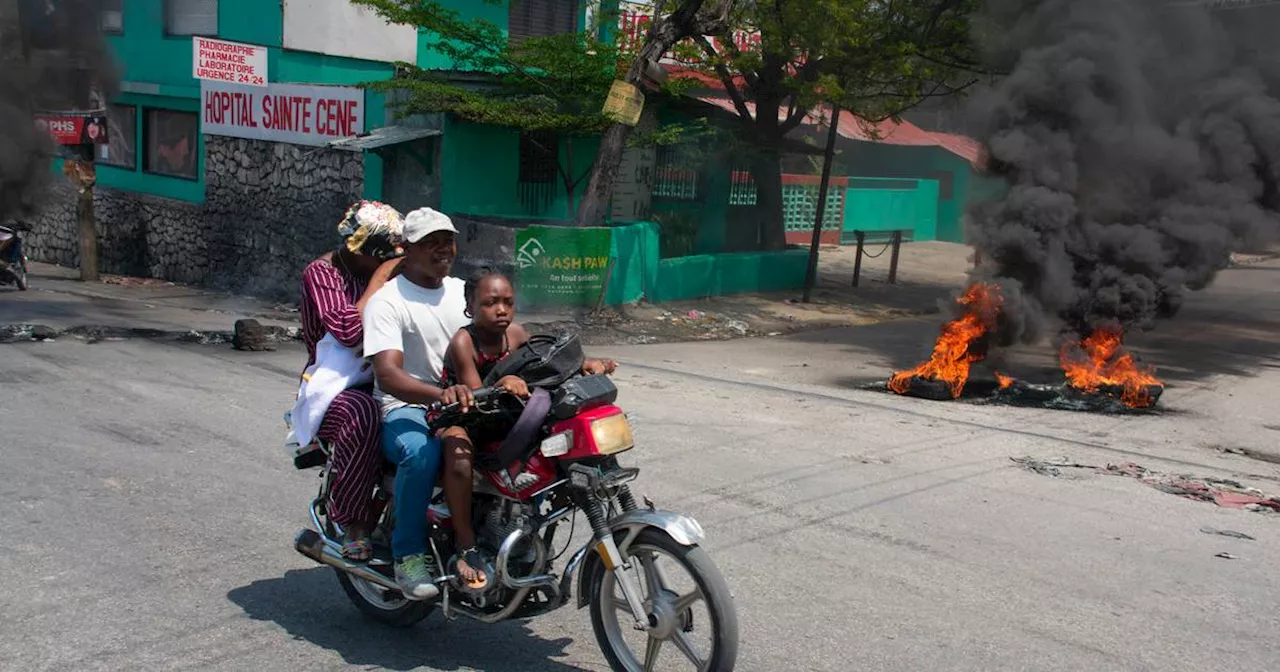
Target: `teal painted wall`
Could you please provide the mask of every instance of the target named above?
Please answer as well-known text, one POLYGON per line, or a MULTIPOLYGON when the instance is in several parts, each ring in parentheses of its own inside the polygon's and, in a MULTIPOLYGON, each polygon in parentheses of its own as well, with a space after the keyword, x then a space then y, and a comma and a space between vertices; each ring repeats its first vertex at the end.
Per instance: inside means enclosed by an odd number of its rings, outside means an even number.
MULTIPOLYGON (((486 0, 435 0, 445 8, 455 10, 463 19, 487 21, 495 25, 506 34, 508 27, 509 2, 492 3, 486 0)), ((455 69, 455 63, 445 55, 429 48, 429 42, 434 41, 433 34, 422 29, 419 34, 417 64, 422 69, 447 71, 455 69)), ((580 26, 585 26, 586 4, 584 1, 578 22, 580 26)), ((616 10, 618 0, 604 0, 603 6, 612 6, 616 10)), ((601 28, 601 39, 605 39, 611 31, 601 28)))
POLYGON ((853 177, 849 180, 855 185, 845 189, 844 216, 842 226, 846 239, 850 238, 853 231, 886 231, 911 229, 913 240, 922 241, 938 239, 938 181, 919 179, 910 181, 914 188, 904 189, 888 184, 881 188, 876 188, 877 183, 890 183, 897 180, 893 178, 877 178, 853 177))
MULTIPOLYGON (((145 107, 198 112, 199 108, 200 82, 192 77, 192 37, 165 35, 162 3, 157 0, 124 0, 124 34, 106 36, 120 71, 124 92, 112 102, 139 106, 136 133, 138 153, 136 170, 98 166, 100 185, 193 202, 204 201, 204 135, 199 135, 199 179, 194 181, 149 174, 142 171, 143 123, 145 107)), ((219 39, 267 46, 269 79, 276 82, 353 86, 394 76, 392 64, 282 49, 283 15, 278 0, 221 0, 219 7, 219 39)), ((381 197, 383 161, 376 154, 365 153, 365 197, 381 197)), ((366 129, 385 125, 386 111, 384 95, 366 90, 366 129)))
POLYGON ((518 135, 514 130, 500 129, 469 123, 447 118, 444 127, 441 156, 442 183, 441 206, 443 211, 450 214, 463 213, 493 215, 517 215, 521 210, 517 189, 518 165, 518 135))
MULTIPOLYGON (((570 214, 568 198, 561 183, 556 181, 553 200, 545 212, 535 212, 527 209, 521 204, 518 185, 519 167, 519 134, 517 130, 470 123, 448 117, 443 128, 441 158, 442 181, 441 208, 448 214, 471 214, 554 219, 568 219, 570 214)), ((573 142, 573 170, 579 176, 586 172, 594 160, 599 144, 597 138, 576 138, 573 142)), ((561 165, 568 166, 568 143, 562 140, 560 145, 561 165)), ((579 203, 586 186, 585 178, 575 190, 575 204, 579 203)))
POLYGON ((790 249, 782 251, 695 255, 661 260, 658 253, 660 231, 657 223, 643 222, 613 228, 611 249, 614 265, 605 302, 612 305, 632 303, 643 297, 652 302, 673 301, 742 293, 790 290, 802 287, 807 269, 808 251, 804 249, 790 249))
POLYGON ((143 172, 143 149, 144 141, 143 128, 146 109, 153 108, 194 112, 199 112, 199 99, 173 98, 145 95, 123 94, 115 101, 122 104, 136 105, 138 110, 135 120, 135 140, 136 157, 134 170, 99 164, 96 168, 99 185, 127 191, 140 192, 184 201, 200 203, 205 200, 205 151, 204 134, 197 134, 196 154, 198 165, 198 179, 192 180, 159 175, 143 172))
POLYGON ((940 180, 935 231, 936 240, 963 242, 962 218, 967 206, 973 168, 966 160, 939 147, 917 147, 853 141, 842 141, 834 168, 836 173, 856 177, 910 178, 940 180), (943 174, 949 175, 951 182, 949 191, 943 183, 943 174))
MULTIPOLYGON (((462 17, 470 19, 482 19, 493 23, 506 32, 508 21, 508 3, 494 4, 481 0, 437 0, 442 5, 459 13, 462 17)), ((420 31, 418 42, 418 67, 430 70, 454 70, 454 62, 443 54, 429 48, 428 41, 434 41, 433 34, 426 31, 420 31)))

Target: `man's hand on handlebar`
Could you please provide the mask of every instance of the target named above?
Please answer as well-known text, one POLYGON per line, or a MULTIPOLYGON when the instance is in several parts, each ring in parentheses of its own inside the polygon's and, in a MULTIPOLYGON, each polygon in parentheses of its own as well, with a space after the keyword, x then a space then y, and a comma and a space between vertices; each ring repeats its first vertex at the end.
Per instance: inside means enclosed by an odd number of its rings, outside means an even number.
POLYGON ((496 383, 494 387, 522 399, 528 399, 530 395, 527 382, 517 376, 505 376, 496 383))
POLYGON ((459 411, 466 413, 474 404, 474 396, 472 390, 464 385, 455 385, 444 390, 440 402, 444 406, 451 406, 457 403, 459 411))

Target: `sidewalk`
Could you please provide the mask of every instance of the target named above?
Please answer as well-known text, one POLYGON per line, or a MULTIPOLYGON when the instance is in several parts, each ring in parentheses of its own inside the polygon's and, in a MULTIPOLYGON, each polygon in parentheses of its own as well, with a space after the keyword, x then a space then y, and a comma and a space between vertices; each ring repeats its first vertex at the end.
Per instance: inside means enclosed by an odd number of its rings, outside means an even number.
POLYGON ((104 282, 86 283, 78 279, 78 270, 32 262, 29 274, 30 289, 23 293, 11 287, 0 288, 0 327, 19 325, 43 325, 59 332, 71 329, 88 329, 174 332, 230 332, 237 319, 253 318, 268 326, 286 327, 297 326, 297 312, 292 308, 245 297, 194 288, 161 281, 104 276, 104 282))
MULTIPOLYGON (((31 262, 29 276, 30 290, 23 292, 11 287, 0 287, 0 340, 8 333, 27 331, 33 326, 41 326, 58 333, 108 332, 115 335, 180 336, 192 332, 219 337, 228 336, 237 320, 251 318, 268 327, 287 329, 299 327, 299 318, 296 306, 279 304, 249 297, 191 287, 159 280, 104 275, 101 283, 80 282, 78 269, 31 262)), ((570 313, 539 313, 522 315, 523 320, 544 323, 574 322, 581 317, 570 313)))
MULTIPOLYGON (((587 344, 635 344, 735 339, 752 336, 775 336, 829 328, 860 326, 935 313, 954 290, 964 284, 971 252, 967 246, 944 243, 907 243, 902 247, 896 285, 886 283, 890 254, 863 260, 860 287, 851 287, 854 249, 825 247, 820 256, 820 278, 811 303, 800 303, 801 291, 727 296, 662 304, 643 304, 593 312, 584 309, 521 311, 519 321, 540 331, 579 331, 587 344)), ((297 307, 157 280, 109 276, 97 283, 80 282, 77 270, 33 262, 28 292, 0 287, 0 338, 27 333, 36 324, 58 333, 69 331, 74 334, 97 332, 118 336, 181 336, 196 332, 218 340, 230 333, 237 319, 254 318, 266 326, 284 329, 298 326, 297 307)))

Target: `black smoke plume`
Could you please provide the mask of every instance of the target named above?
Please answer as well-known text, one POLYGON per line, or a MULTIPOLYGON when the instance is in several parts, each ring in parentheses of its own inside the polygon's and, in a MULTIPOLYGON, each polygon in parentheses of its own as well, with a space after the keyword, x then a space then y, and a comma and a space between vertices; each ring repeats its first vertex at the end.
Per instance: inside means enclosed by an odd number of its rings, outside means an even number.
POLYGON ((1280 76, 1274 35, 1246 31, 1253 26, 1239 9, 1229 22, 1216 13, 1159 0, 990 0, 980 34, 987 37, 989 64, 1007 74, 974 101, 972 121, 989 154, 991 170, 1009 181, 1009 191, 970 212, 969 235, 983 261, 974 276, 999 281, 1008 296, 998 335, 1002 344, 1035 341, 1055 319, 1082 335, 1106 323, 1140 330, 1176 313, 1186 291, 1205 288, 1236 251, 1264 244, 1279 232, 1280 104, 1275 95, 1280 76))
POLYGON ((38 112, 88 111, 101 108, 103 98, 114 95, 118 86, 118 77, 101 32, 102 0, 0 0, 0 221, 28 216, 37 209, 51 178, 50 161, 57 149, 46 135, 37 131, 33 116, 38 112))

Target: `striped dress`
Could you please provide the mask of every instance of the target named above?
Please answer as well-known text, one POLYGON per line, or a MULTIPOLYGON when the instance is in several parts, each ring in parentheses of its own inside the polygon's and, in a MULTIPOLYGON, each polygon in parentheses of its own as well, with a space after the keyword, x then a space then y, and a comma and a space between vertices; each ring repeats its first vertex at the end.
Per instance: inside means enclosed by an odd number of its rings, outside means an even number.
MULTIPOLYGON (((317 436, 333 446, 332 467, 334 477, 328 510, 331 519, 341 525, 367 522, 371 512, 373 486, 379 474, 382 460, 379 444, 380 414, 377 404, 367 389, 348 389, 336 397, 327 411, 317 436)), ((364 343, 361 316, 355 305, 365 290, 366 284, 340 267, 321 259, 308 264, 302 275, 302 302, 300 308, 303 339, 308 351, 307 368, 315 362, 317 343, 328 333, 344 345, 360 349, 364 343)))

